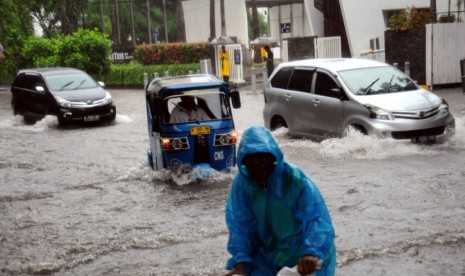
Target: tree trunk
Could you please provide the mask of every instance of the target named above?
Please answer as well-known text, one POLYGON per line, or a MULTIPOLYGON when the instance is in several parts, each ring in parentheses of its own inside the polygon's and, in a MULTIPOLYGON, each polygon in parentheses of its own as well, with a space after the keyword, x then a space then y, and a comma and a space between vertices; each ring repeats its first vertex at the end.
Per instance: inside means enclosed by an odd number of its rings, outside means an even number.
MULTIPOLYGON (((257 1, 255 0, 251 0, 252 17, 253 39, 254 39, 260 36, 260 32, 259 25, 258 16, 257 1)), ((255 63, 259 63, 262 62, 262 58, 261 56, 260 49, 257 47, 254 52, 254 61, 255 63)))
POLYGON ((224 0, 220 0, 220 6, 221 22, 221 36, 226 36, 226 32, 225 19, 224 0))
POLYGON ((176 40, 179 42, 184 42, 186 41, 185 26, 184 14, 183 11, 182 0, 176 0, 176 14, 178 21, 177 32, 176 36, 176 40))
POLYGON ((215 27, 216 29, 215 22, 215 0, 210 0, 210 35, 208 39, 209 42, 215 38, 216 36, 216 32, 215 27))

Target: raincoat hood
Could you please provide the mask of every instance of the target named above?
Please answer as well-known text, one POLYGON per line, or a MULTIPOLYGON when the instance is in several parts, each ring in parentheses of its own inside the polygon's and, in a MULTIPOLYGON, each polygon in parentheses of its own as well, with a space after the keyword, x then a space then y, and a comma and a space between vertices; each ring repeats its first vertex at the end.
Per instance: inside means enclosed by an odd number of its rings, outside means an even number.
POLYGON ((274 183, 280 183, 282 173, 283 161, 283 154, 281 150, 272 135, 270 131, 265 128, 261 126, 252 126, 243 133, 238 149, 237 159, 237 163, 240 174, 245 178, 250 179, 248 170, 243 163, 243 160, 246 155, 256 153, 270 153, 275 157, 276 161, 276 166, 272 174, 269 179, 268 184, 275 186, 274 183))

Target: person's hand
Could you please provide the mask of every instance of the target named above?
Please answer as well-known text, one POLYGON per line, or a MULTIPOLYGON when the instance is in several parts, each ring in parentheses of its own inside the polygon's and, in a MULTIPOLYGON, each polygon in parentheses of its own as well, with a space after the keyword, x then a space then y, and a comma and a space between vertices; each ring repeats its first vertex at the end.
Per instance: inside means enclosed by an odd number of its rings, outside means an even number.
POLYGON ((311 256, 305 256, 301 258, 300 258, 298 262, 298 272, 302 275, 309 275, 319 269, 319 260, 317 257, 311 256))
POLYGON ((242 263, 239 263, 234 266, 233 270, 231 270, 228 274, 227 272, 226 276, 239 275, 245 275, 244 272, 244 268, 242 263))

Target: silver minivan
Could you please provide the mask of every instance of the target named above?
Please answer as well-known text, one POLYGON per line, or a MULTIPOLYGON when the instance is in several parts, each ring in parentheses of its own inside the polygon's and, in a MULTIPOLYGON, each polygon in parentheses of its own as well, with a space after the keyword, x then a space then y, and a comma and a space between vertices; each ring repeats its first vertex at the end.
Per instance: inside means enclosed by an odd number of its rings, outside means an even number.
POLYGON ((289 62, 279 64, 264 86, 265 107, 263 113, 265 126, 272 130, 281 127, 287 127, 289 135, 299 137, 306 137, 318 140, 334 137, 342 137, 347 129, 352 127, 361 132, 387 139, 425 143, 442 142, 450 138, 455 132, 455 121, 449 110, 447 102, 435 94, 424 89, 397 68, 385 63, 367 59, 314 59, 289 62))

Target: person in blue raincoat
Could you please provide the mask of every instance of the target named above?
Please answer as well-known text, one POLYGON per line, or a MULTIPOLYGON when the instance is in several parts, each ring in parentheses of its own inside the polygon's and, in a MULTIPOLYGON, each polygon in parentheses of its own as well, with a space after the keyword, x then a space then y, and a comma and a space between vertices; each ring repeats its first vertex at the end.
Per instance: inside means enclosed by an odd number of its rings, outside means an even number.
POLYGON ((253 126, 245 131, 238 148, 237 161, 239 171, 233 182, 226 207, 226 221, 229 232, 227 250, 233 256, 228 260, 226 268, 231 271, 225 275, 277 275, 278 271, 284 267, 297 267, 298 272, 302 275, 334 275, 336 262, 336 251, 334 243, 334 230, 329 213, 324 200, 318 188, 298 167, 285 161, 281 150, 271 134, 266 128, 259 126, 253 126))

